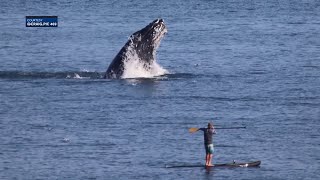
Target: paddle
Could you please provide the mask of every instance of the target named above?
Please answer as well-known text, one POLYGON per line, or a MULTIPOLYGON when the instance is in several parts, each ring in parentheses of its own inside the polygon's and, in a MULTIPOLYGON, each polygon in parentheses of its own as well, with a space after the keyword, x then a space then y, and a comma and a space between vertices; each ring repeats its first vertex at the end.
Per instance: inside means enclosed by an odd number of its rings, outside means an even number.
POLYGON ((193 133, 199 130, 199 128, 189 128, 189 133, 193 133))
MULTIPOLYGON (((244 129, 247 127, 245 126, 240 126, 238 127, 218 127, 214 129, 244 129)), ((199 128, 189 128, 189 132, 192 133, 193 133, 199 130, 199 128)))

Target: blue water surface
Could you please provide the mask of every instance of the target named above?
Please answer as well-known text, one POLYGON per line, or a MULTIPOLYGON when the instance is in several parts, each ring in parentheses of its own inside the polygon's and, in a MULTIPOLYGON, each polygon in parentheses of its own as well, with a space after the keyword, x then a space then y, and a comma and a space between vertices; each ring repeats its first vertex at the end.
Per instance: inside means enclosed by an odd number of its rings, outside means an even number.
POLYGON ((25 1, 14 0, 0 2, 0 179, 319 179, 320 145, 320 2, 316 0, 290 0, 252 1, 248 0, 150 1, 105 1, 101 0, 87 1, 43 1, 35 0, 25 1), (109 64, 131 34, 145 26, 156 18, 163 18, 169 30, 158 49, 157 62, 171 73, 165 76, 149 79, 106 80, 101 78, 109 64), (188 168, 166 169, 165 165, 185 165, 204 164, 203 138, 201 132, 189 134, 188 127, 204 127, 210 121, 219 127, 245 126, 247 129, 218 129, 214 139, 215 147, 214 163, 236 162, 262 160, 261 168, 215 168, 208 170, 201 168, 188 168), (25 27, 25 16, 58 15, 59 24, 57 28, 35 28, 25 27))

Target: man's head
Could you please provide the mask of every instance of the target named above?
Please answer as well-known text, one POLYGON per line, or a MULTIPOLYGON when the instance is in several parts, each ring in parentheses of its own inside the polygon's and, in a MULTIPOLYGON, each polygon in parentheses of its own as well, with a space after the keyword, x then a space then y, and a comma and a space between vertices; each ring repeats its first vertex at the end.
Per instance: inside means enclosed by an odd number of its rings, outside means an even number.
POLYGON ((211 129, 213 129, 213 125, 210 121, 208 124, 208 128, 211 129))

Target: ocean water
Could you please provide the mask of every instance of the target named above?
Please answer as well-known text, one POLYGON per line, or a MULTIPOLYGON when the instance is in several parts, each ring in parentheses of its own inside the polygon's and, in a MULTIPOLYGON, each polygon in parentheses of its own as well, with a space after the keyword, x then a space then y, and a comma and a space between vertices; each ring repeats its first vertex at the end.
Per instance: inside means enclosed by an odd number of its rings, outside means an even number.
POLYGON ((0 1, 0 179, 214 179, 320 179, 320 157, 320 2, 315 0, 287 0, 255 1, 248 0, 146 1, 41 1, 37 0, 23 1, 0 1), (101 78, 109 64, 131 34, 144 27, 156 18, 163 18, 169 31, 158 48, 157 63, 170 73, 158 78, 107 80, 101 78), (215 148, 214 163, 243 162, 258 160, 262 161, 260 168, 188 168, 166 169, 165 165, 185 165, 204 164, 203 136, 201 132, 189 134, 188 127, 204 127, 209 121, 220 127, 246 126, 246 129, 218 129, 214 138, 215 148), (25 28, 25 15, 58 15, 59 28, 25 28))

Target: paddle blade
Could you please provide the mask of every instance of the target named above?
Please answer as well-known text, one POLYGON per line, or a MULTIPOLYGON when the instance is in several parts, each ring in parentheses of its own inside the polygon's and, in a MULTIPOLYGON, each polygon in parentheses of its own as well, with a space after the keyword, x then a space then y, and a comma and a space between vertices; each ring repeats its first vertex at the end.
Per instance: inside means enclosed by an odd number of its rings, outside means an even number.
POLYGON ((199 128, 189 128, 189 133, 193 133, 199 130, 199 128))

